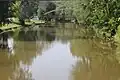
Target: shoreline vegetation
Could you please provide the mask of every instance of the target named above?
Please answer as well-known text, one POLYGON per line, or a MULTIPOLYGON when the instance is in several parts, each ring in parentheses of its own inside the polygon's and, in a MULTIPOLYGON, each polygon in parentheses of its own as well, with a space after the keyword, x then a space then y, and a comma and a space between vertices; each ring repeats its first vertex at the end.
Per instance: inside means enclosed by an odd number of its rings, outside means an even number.
MULTIPOLYGON (((21 26, 23 25, 20 25, 20 23, 18 19, 16 18, 12 18, 11 17, 12 21, 11 23, 0 26, 0 30, 5 31, 6 30, 10 31, 8 30, 13 31, 11 30, 15 31, 13 30, 20 28, 18 29, 23 28, 21 26)), ((25 23, 24 27, 27 26, 25 27, 32 26, 33 24, 36 25, 45 24, 45 21, 39 20, 32 20, 32 19, 29 21, 25 21, 25 23)), ((0 33, 1 34, 4 32, 0 33)))
POLYGON ((120 28, 117 26, 120 26, 120 1, 118 0, 101 0, 103 1, 97 0, 80 0, 70 1, 72 0, 67 1, 61 0, 57 2, 58 1, 51 1, 27 0, 16 0, 12 2, 9 2, 9 1, 5 3, 3 2, 0 3, 1 7, 0 6, 1 11, 0 12, 0 23, 5 23, 5 25, 0 27, 0 29, 5 29, 9 28, 9 29, 22 26, 26 27, 27 26, 38 25, 43 24, 47 24, 47 23, 52 21, 53 20, 57 21, 61 21, 65 23, 66 18, 67 20, 80 25, 82 24, 85 28, 85 29, 89 29, 89 31, 93 32, 93 34, 97 37, 105 39, 113 39, 119 41, 120 41, 120 28), (10 24, 6 24, 6 18, 10 18, 8 17, 12 16, 12 21, 10 24), (6 5, 6 6, 3 11, 3 9, 2 5, 6 5), (9 6, 7 5, 10 4, 9 6), (37 20, 36 18, 37 16, 37 20))

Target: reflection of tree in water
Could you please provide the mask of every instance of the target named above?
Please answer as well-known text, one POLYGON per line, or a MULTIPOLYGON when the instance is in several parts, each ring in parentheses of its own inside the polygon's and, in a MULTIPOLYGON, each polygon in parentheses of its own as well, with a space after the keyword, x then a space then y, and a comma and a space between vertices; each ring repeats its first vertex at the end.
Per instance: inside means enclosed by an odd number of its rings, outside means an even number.
POLYGON ((116 49, 116 45, 112 42, 107 42, 102 40, 96 39, 75 39, 71 40, 71 50, 73 53, 73 55, 78 56, 83 56, 87 54, 85 53, 89 53, 89 57, 92 53, 93 55, 93 53, 90 52, 94 52, 94 54, 95 55, 109 55, 107 54, 111 55, 114 54, 116 49))
POLYGON ((15 52, 16 54, 15 55, 18 60, 23 62, 24 64, 31 65, 33 60, 37 55, 41 55, 43 50, 47 50, 51 45, 51 43, 43 41, 31 42, 30 42, 26 41, 28 42, 24 41, 26 42, 19 41, 17 42, 16 43, 16 47, 15 52))
POLYGON ((6 51, 0 51, 0 79, 3 80, 32 80, 32 76, 30 72, 29 71, 28 67, 23 67, 25 66, 21 67, 20 62, 22 61, 22 57, 21 60, 18 60, 16 56, 17 56, 19 55, 11 56, 8 57, 8 55, 6 51))
POLYGON ((120 78, 119 73, 120 75, 120 65, 115 57, 115 51, 116 49, 114 45, 113 44, 113 43, 108 42, 108 43, 103 41, 103 42, 99 40, 97 40, 93 42, 93 40, 83 40, 77 39, 79 40, 71 40, 71 50, 73 55, 78 57, 79 59, 79 61, 78 61, 76 66, 73 67, 72 76, 73 74, 73 80, 82 80, 80 79, 85 80, 118 80, 120 78))
MULTIPOLYGON (((14 62, 12 59, 9 59, 6 51, 0 50, 0 80, 8 80, 8 77, 11 76, 14 65, 13 66, 14 62)), ((17 63, 16 62, 16 64, 17 64, 17 63)))
POLYGON ((32 78, 32 74, 29 69, 30 68, 25 67, 27 68, 17 67, 14 71, 12 75, 9 79, 10 80, 34 80, 32 78))
POLYGON ((26 70, 22 68, 21 69, 19 63, 21 62, 26 65, 28 65, 28 66, 32 64, 33 60, 36 56, 41 54, 43 50, 44 50, 48 49, 51 44, 51 41, 42 40, 38 41, 19 41, 19 38, 18 41, 15 41, 15 53, 14 57, 13 55, 10 55, 9 58, 6 50, 6 52, 2 50, 1 52, 0 50, 1 55, 0 53, 0 79, 4 80, 8 80, 9 75, 10 76, 12 76, 11 79, 12 80, 31 80, 31 73, 28 73, 30 72, 26 70))
POLYGON ((116 53, 116 57, 120 64, 120 44, 117 44, 116 53))
POLYGON ((36 53, 37 49, 36 44, 35 42, 29 42, 19 41, 21 42, 17 41, 16 40, 16 44, 15 53, 16 53, 15 56, 18 61, 22 61, 23 63, 27 65, 31 65, 33 60, 36 56, 37 54, 36 53))
POLYGON ((39 31, 30 31, 24 32, 26 31, 21 31, 19 34, 19 40, 24 41, 39 41, 37 40, 41 41, 39 40, 43 41, 45 40, 46 41, 54 41, 55 40, 55 36, 50 34, 49 32, 41 31, 37 30, 39 31))
POLYGON ((36 41, 36 31, 30 31, 24 32, 26 31, 20 31, 19 35, 18 39, 19 37, 19 40, 26 41, 36 41))
POLYGON ((49 48, 51 44, 51 43, 55 38, 55 36, 53 35, 49 35, 51 34, 46 33, 43 31, 28 31, 26 32, 22 31, 19 33, 18 40, 17 42, 16 40, 16 49, 15 47, 16 56, 18 60, 22 60, 24 64, 31 65, 31 64, 33 60, 36 56, 41 54, 43 50, 45 50, 49 48))

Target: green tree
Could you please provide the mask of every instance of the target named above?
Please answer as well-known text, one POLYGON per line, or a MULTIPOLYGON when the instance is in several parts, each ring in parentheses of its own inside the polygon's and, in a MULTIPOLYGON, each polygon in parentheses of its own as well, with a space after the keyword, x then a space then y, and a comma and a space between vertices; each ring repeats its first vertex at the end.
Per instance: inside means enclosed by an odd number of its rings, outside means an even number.
POLYGON ((37 14, 37 10, 38 4, 37 0, 21 0, 19 11, 20 11, 19 19, 21 24, 24 25, 24 21, 25 19, 29 19, 33 17, 35 13, 36 14, 37 14))
POLYGON ((0 1, 0 24, 5 24, 6 22, 6 17, 7 19, 10 15, 9 12, 11 11, 9 10, 10 4, 12 2, 6 1, 0 1))
POLYGON ((38 15, 39 20, 43 20, 44 19, 44 15, 45 11, 39 7, 37 13, 37 17, 38 15))
MULTIPOLYGON (((52 2, 48 2, 47 4, 46 11, 47 12, 51 11, 56 9, 56 4, 52 2)), ((55 15, 55 12, 56 11, 52 12, 46 15, 46 20, 51 21, 49 20, 54 19, 55 15)))
POLYGON ((62 6, 66 6, 64 7, 69 8, 73 10, 73 14, 77 19, 78 22, 81 23, 85 24, 89 26, 97 26, 95 27, 101 29, 105 27, 106 27, 106 28, 105 32, 108 33, 110 33, 112 37, 116 32, 116 30, 120 22, 118 19, 119 19, 120 15, 120 1, 118 0, 76 0, 72 1, 72 0, 67 1, 61 0, 61 2, 62 6))

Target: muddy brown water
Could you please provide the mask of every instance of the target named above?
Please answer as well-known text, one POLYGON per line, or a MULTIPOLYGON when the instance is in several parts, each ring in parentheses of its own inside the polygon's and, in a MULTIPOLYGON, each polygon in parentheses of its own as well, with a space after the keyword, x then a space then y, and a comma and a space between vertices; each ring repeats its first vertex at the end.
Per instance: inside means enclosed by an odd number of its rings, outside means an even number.
POLYGON ((68 24, 64 26, 68 27, 66 28, 43 28, 38 30, 30 31, 32 30, 24 31, 16 32, 14 36, 12 36, 14 40, 14 46, 15 46, 12 53, 9 53, 7 49, 0 49, 0 80, 119 80, 120 78, 120 66, 119 61, 120 61, 119 57, 120 53, 119 45, 114 44, 112 41, 103 41, 105 40, 87 38, 77 37, 75 36, 82 35, 85 31, 81 32, 81 30, 72 28, 73 29, 67 28, 70 26, 76 26, 72 24, 68 24))

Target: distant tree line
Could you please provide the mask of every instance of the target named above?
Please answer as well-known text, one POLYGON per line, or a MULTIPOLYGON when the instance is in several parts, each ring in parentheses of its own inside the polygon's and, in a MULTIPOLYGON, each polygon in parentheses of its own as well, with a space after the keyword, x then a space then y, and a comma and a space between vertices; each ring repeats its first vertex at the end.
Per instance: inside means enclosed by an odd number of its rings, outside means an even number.
POLYGON ((60 8, 63 10, 59 11, 53 11, 51 10, 56 10, 58 6, 57 5, 55 2, 48 1, 48 2, 46 1, 45 9, 42 9, 41 6, 39 6, 41 2, 40 0, 8 0, 6 1, 0 1, 0 24, 3 24, 1 23, 5 24, 7 22, 6 19, 10 17, 14 17, 18 18, 21 25, 25 25, 25 19, 29 19, 28 20, 35 17, 35 16, 39 16, 37 17, 41 20, 50 21, 53 19, 57 20, 60 19, 58 20, 63 20, 65 16, 64 17, 65 13, 64 9, 60 8), (58 16, 61 16, 61 19, 58 18, 58 16), (48 14, 44 14, 48 12, 49 12, 48 14), (53 12, 50 12, 51 11, 53 12))

